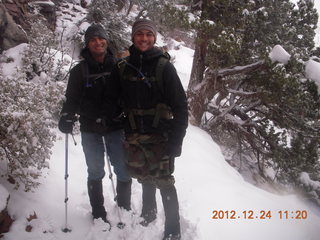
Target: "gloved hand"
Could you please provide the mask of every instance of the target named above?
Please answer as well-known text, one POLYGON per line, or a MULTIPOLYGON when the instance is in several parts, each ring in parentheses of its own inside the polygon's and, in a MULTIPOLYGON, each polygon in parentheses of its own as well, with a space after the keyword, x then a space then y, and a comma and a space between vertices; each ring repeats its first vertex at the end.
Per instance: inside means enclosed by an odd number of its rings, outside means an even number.
POLYGON ((109 129, 107 126, 107 124, 105 118, 100 118, 96 119, 96 120, 94 124, 94 131, 99 134, 102 134, 103 135, 107 133, 109 129))
POLYGON ((76 120, 76 118, 74 114, 66 113, 62 113, 58 124, 58 127, 60 131, 67 134, 72 133, 73 129, 74 123, 76 120))
POLYGON ((181 154, 181 146, 178 146, 174 144, 169 144, 169 142, 166 146, 164 153, 164 155, 167 155, 174 158, 177 157, 179 157, 181 154))

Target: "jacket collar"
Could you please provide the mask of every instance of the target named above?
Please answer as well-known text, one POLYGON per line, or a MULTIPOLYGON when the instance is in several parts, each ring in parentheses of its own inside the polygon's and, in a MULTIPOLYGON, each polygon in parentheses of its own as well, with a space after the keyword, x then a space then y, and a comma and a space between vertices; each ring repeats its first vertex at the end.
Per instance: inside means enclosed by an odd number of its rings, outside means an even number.
POLYGON ((158 58, 162 55, 163 55, 162 51, 159 48, 155 47, 152 48, 146 51, 142 52, 139 50, 133 45, 129 47, 130 57, 130 62, 133 61, 133 62, 142 60, 143 61, 147 61, 158 58))

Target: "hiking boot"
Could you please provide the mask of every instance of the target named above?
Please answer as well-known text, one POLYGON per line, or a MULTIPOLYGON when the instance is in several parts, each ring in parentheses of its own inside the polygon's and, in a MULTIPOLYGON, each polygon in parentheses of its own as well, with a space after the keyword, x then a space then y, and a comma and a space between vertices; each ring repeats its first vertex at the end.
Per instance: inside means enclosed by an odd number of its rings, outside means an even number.
POLYGON ((111 224, 106 218, 102 219, 104 218, 94 218, 93 220, 93 224, 94 224, 96 228, 101 229, 101 231, 106 232, 111 230, 111 224))
POLYGON ((124 182, 117 180, 116 193, 117 191, 117 202, 118 206, 123 208, 128 211, 132 210, 131 209, 131 188, 132 180, 128 181, 129 182, 124 182))
POLYGON ((94 219, 102 218, 102 220, 106 221, 106 211, 104 207, 104 200, 102 186, 102 180, 97 180, 99 181, 93 180, 88 180, 87 185, 88 189, 88 193, 91 207, 92 207, 92 215, 94 219))
POLYGON ((179 234, 174 235, 170 234, 169 236, 166 236, 162 239, 165 240, 181 240, 181 235, 179 234))
POLYGON ((157 218, 157 213, 156 209, 155 209, 151 211, 147 214, 142 215, 140 216, 144 219, 140 222, 140 225, 144 226, 145 227, 146 227, 157 218))

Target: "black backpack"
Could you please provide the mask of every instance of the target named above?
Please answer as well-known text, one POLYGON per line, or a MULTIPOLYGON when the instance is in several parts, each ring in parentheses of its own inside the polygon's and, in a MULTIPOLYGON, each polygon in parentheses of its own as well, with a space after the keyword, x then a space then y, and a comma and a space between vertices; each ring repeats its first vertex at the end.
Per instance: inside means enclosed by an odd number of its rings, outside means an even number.
MULTIPOLYGON (((119 61, 117 65, 119 69, 120 82, 121 80, 122 82, 121 86, 125 87, 124 80, 135 81, 145 81, 146 84, 150 84, 150 81, 155 81, 163 96, 164 91, 163 84, 163 71, 165 66, 170 59, 170 55, 166 53, 159 58, 157 63, 154 77, 145 77, 136 67, 129 63, 130 56, 126 57, 119 61), (124 73, 126 67, 131 67, 139 73, 141 77, 126 76, 124 73)), ((124 106, 125 112, 129 119, 130 125, 133 130, 137 129, 134 117, 135 116, 154 115, 154 119, 151 127, 157 128, 159 123, 160 118, 167 119, 171 119, 172 115, 170 107, 163 103, 158 103, 155 108, 147 109, 129 109, 124 106)))

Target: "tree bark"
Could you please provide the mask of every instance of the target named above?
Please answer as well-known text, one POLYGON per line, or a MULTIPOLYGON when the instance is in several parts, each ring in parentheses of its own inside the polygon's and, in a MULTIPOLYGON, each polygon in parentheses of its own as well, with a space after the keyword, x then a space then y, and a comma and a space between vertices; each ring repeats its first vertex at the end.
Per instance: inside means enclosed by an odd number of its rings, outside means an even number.
POLYGON ((201 83, 202 82, 205 69, 206 52, 207 48, 207 41, 203 39, 199 38, 196 42, 192 68, 191 73, 188 89, 191 89, 199 83, 201 83))
POLYGON ((245 74, 256 71, 260 69, 265 66, 264 61, 259 61, 249 65, 243 66, 239 66, 227 69, 215 70, 208 70, 205 72, 203 80, 197 84, 192 84, 192 87, 188 88, 188 92, 187 92, 189 104, 190 114, 190 119, 191 123, 197 126, 200 126, 202 117, 207 107, 207 103, 212 99, 215 94, 223 88, 223 78, 232 75, 241 74, 245 74))

